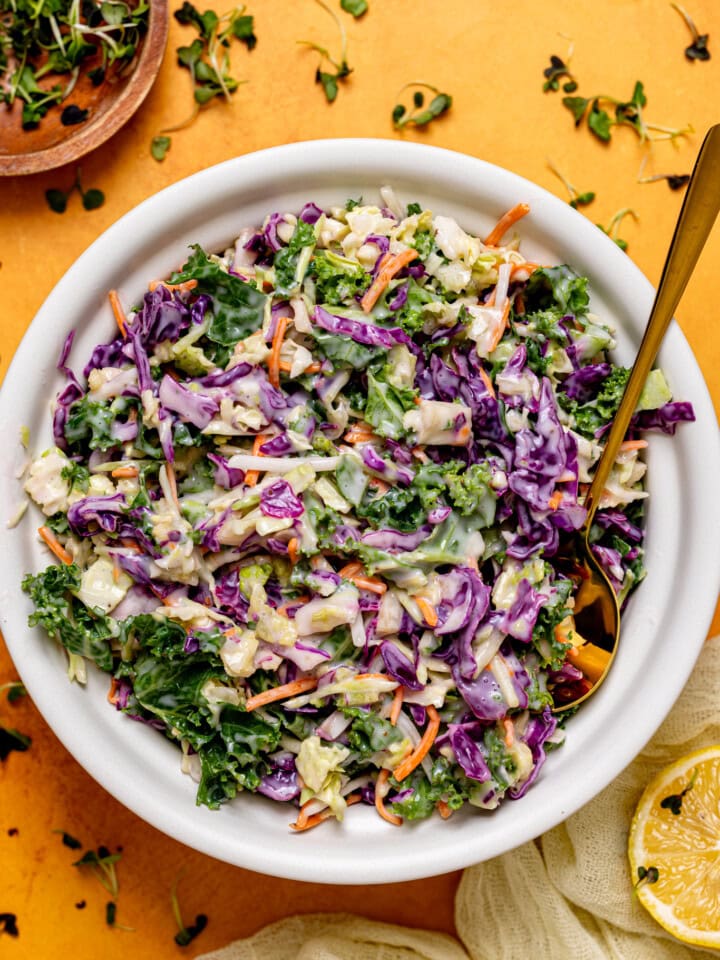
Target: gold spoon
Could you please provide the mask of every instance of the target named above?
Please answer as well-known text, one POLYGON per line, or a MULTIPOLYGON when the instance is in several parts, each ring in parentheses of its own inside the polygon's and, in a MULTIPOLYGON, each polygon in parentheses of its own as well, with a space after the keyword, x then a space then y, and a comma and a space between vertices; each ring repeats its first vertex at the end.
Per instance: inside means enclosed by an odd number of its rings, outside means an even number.
POLYGON ((575 575, 581 580, 575 599, 574 615, 578 640, 584 641, 571 652, 570 662, 583 672, 583 680, 557 687, 554 694, 556 712, 566 710, 584 701, 597 690, 607 675, 618 646, 620 629, 620 613, 615 591, 592 553, 589 542, 589 532, 604 489, 644 385, 667 329, 720 209, 720 123, 708 131, 697 158, 672 239, 646 329, 621 402, 609 432, 585 501, 587 516, 576 537, 575 575))

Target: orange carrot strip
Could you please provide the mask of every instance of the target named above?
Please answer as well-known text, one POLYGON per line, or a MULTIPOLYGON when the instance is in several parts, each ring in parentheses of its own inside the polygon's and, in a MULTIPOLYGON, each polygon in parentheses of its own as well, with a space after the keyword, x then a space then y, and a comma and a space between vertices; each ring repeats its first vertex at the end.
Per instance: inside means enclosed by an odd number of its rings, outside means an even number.
POLYGON ((296 695, 308 692, 317 687, 319 681, 315 678, 307 677, 285 684, 248 698, 246 702, 246 710, 250 712, 260 707, 278 700, 286 699, 296 695))
POLYGON ((453 812, 446 802, 442 800, 438 800, 436 804, 436 808, 441 817, 446 820, 450 818, 453 812))
POLYGON ((376 439, 376 435, 372 432, 371 428, 367 425, 354 424, 346 433, 343 438, 347 443, 354 443, 367 442, 376 439))
POLYGON ((126 538, 121 538, 119 541, 122 546, 135 552, 139 553, 143 552, 141 548, 136 541, 126 538))
POLYGON ((302 596, 298 597, 291 601, 276 608, 276 612, 286 617, 288 616, 288 609, 299 605, 303 605, 310 602, 311 597, 307 594, 302 596))
POLYGON ((521 316, 525 314, 525 302, 522 295, 519 291, 514 297, 513 306, 514 311, 517 316, 521 316))
POLYGON ((166 462, 166 473, 171 493, 174 503, 178 510, 180 509, 177 490, 177 481, 174 466, 168 462, 166 462))
POLYGON ((361 300, 361 307, 365 313, 369 313, 382 293, 396 274, 405 266, 418 257, 418 252, 414 249, 410 248, 395 255, 387 253, 383 258, 375 278, 361 300))
MULTIPOLYGON (((318 373, 321 369, 321 364, 317 362, 312 362, 301 372, 304 374, 311 374, 318 373)), ((288 361, 280 360, 278 366, 280 371, 290 373, 293 365, 288 361)))
POLYGON ((635 440, 627 440, 620 444, 619 451, 622 452, 628 452, 647 448, 648 444, 648 441, 643 439, 639 439, 635 440))
POLYGON ((384 673, 375 672, 373 673, 363 673, 355 675, 352 679, 357 680, 373 679, 386 680, 393 680, 389 675, 384 673))
POLYGON ((369 486, 376 490, 381 495, 385 494, 390 488, 390 485, 383 480, 374 477, 369 480, 369 486))
POLYGON ((429 601, 423 597, 419 596, 414 597, 414 598, 425 620, 430 627, 436 626, 438 622, 438 616, 436 611, 429 601))
POLYGON ((123 338, 127 337, 126 318, 119 299, 117 291, 113 289, 109 291, 108 296, 113 313, 117 324, 123 338))
POLYGON ((378 812, 382 818, 393 825, 400 826, 403 824, 402 818, 386 810, 384 803, 384 798, 383 793, 385 785, 390 775, 390 771, 383 768, 378 775, 375 788, 375 805, 378 812))
POLYGON ((149 285, 150 292, 154 292, 158 286, 162 286, 171 291, 186 292, 193 290, 198 286, 198 280, 194 278, 188 279, 190 280, 175 284, 160 280, 151 281, 149 285))
POLYGON ((291 562, 293 566, 297 564, 299 559, 298 544, 299 546, 298 538, 292 537, 288 543, 288 555, 291 562))
MULTIPOLYGON (((301 832, 313 828, 328 819, 334 816, 333 811, 329 808, 323 810, 316 814, 302 818, 302 808, 295 823, 291 823, 290 826, 295 832, 301 832)), ((346 799, 347 806, 352 806, 362 800, 362 794, 350 794, 346 799)))
MULTIPOLYGON (((253 443, 252 454, 255 456, 263 456, 260 448, 267 438, 264 434, 257 434, 254 439, 253 443)), ((248 470, 245 475, 245 484, 250 487, 252 487, 256 485, 259 479, 260 471, 256 470, 248 470)))
POLYGON ((486 238, 484 242, 486 246, 498 246, 505 233, 517 222, 523 217, 529 213, 531 207, 526 203, 518 203, 503 215, 490 233, 486 238))
POLYGON ((135 478, 139 476, 139 471, 137 467, 128 466, 117 468, 110 473, 113 478, 135 478))
POLYGON ((437 735, 440 725, 440 718, 434 706, 430 705, 427 708, 428 723, 420 742, 412 753, 402 761, 393 774, 396 781, 400 782, 406 778, 421 762, 429 751, 437 735))
POLYGON ((347 579, 360 573, 363 571, 363 567, 361 563, 355 561, 347 564, 338 571, 338 575, 343 579, 347 579))
POLYGON ((118 680, 114 676, 111 679, 109 690, 107 695, 107 699, 110 704, 115 705, 117 701, 117 691, 119 684, 118 680))
POLYGON ((275 388, 279 388, 280 384, 280 371, 279 367, 280 359, 280 352, 285 335, 288 323, 288 317, 278 317, 276 324, 275 332, 273 336, 271 350, 268 362, 268 378, 270 382, 275 388))
POLYGON ((489 393, 492 398, 496 400, 496 392, 489 376, 485 370, 480 366, 479 373, 480 377, 489 393))
POLYGON ((65 564, 69 565, 73 563, 73 558, 58 540, 53 532, 47 526, 43 525, 37 529, 40 536, 54 555, 65 564))
POLYGON ((507 326, 510 308, 510 301, 506 300, 501 319, 501 320, 494 332, 494 336, 488 345, 488 352, 492 352, 498 345, 507 326))
POLYGON ((387 585, 377 578, 368 576, 352 576, 345 578, 350 580, 356 587, 381 595, 387 591, 387 585))
POLYGON ((518 272, 525 270, 530 274, 539 269, 543 269, 543 265, 533 262, 525 262, 523 263, 512 263, 510 273, 511 278, 518 272))
POLYGON ((563 496, 562 492, 557 490, 549 497, 548 504, 549 508, 554 511, 558 509, 562 502, 563 496))
POLYGON ((404 693, 404 688, 401 683, 396 689, 394 694, 393 701, 389 718, 392 725, 396 725, 402 708, 404 693))
POLYGON ((504 743, 509 749, 513 745, 515 738, 513 721, 509 718, 505 718, 503 721, 503 725, 505 729, 504 743))

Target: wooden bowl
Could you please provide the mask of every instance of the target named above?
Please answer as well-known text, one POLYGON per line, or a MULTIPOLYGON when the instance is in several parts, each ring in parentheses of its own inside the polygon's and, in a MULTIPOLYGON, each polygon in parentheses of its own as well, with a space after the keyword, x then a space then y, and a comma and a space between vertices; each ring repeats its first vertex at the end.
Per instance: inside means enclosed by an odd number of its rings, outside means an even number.
MULTIPOLYGON (((131 72, 122 78, 110 77, 100 87, 94 87, 86 75, 81 77, 68 101, 90 111, 89 120, 77 125, 63 126, 60 120, 62 108, 53 107, 34 130, 23 130, 21 124, 21 104, 17 100, 10 110, 0 107, 0 176, 38 173, 75 161, 110 138, 135 112, 147 95, 159 70, 165 50, 168 30, 168 0, 150 0, 148 31, 141 43, 139 55, 131 72)), ((95 65, 88 61, 87 70, 95 65)))

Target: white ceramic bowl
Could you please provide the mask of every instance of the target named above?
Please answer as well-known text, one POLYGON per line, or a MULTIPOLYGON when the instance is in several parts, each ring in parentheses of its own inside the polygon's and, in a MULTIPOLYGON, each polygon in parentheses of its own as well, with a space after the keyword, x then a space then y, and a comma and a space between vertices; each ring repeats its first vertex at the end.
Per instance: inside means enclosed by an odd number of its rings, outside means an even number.
MULTIPOLYGON (((660 359, 677 398, 692 400, 698 422, 681 426, 675 438, 652 436, 648 453, 650 501, 646 548, 647 578, 630 603, 615 666, 604 686, 569 723, 566 745, 550 755, 538 780, 525 797, 489 814, 471 810, 446 822, 437 817, 398 829, 385 824, 370 808, 354 807, 342 825, 331 822, 300 836, 290 832, 291 809, 248 794, 214 812, 195 805, 195 784, 179 770, 179 750, 150 728, 129 721, 106 704, 107 678, 92 670, 86 690, 67 681, 62 652, 39 630, 26 627, 31 605, 19 588, 23 574, 43 568, 49 559, 35 534, 34 507, 15 530, 6 531, 0 621, 14 661, 35 703, 64 745, 107 791, 154 826, 188 845, 230 863, 287 878, 350 884, 409 880, 460 868, 505 852, 556 825, 603 789, 640 751, 672 706, 693 667, 712 617, 720 576, 720 499, 717 494, 720 459, 716 418, 698 367, 678 326, 671 326, 660 359)), ((591 280, 593 310, 617 323, 618 361, 630 363, 653 299, 652 287, 628 258, 589 221, 546 191, 502 169, 456 153, 398 141, 338 140, 293 144, 241 157, 201 172, 162 191, 120 219, 85 252, 51 293, 19 347, 0 395, 0 434, 7 445, 0 480, 3 530, 22 499, 16 471, 25 453, 11 442, 23 424, 29 428, 35 453, 51 443, 49 404, 63 382, 54 365, 69 329, 78 329, 69 363, 80 370, 95 344, 114 335, 106 291, 116 287, 126 305, 139 301, 149 279, 165 276, 183 261, 189 243, 199 242, 211 250, 223 249, 245 225, 260 223, 268 211, 297 211, 307 199, 323 205, 341 204, 349 197, 377 198, 380 185, 391 184, 405 202, 416 201, 459 220, 468 229, 483 235, 504 211, 520 200, 531 203, 532 213, 521 223, 522 250, 532 261, 569 263, 591 280)))

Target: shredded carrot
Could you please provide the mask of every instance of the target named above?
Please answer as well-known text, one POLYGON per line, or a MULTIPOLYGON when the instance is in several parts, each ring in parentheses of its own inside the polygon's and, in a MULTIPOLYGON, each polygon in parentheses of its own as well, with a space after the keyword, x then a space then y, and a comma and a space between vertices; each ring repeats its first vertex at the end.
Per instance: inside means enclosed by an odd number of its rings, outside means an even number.
POLYGON ((387 585, 378 578, 369 576, 354 576, 346 578, 352 581, 356 587, 381 595, 387 591, 387 585))
POLYGON ((47 526, 43 525, 37 529, 40 536, 54 555, 65 564, 69 565, 73 563, 73 558, 58 540, 53 532, 47 526))
POLYGON ((250 712, 260 707, 278 700, 286 699, 296 695, 308 692, 317 687, 319 681, 315 678, 307 677, 285 684, 248 698, 246 702, 246 710, 250 712))
POLYGON ((471 430, 469 424, 465 423, 460 429, 457 434, 457 440, 461 444, 466 444, 470 440, 471 434, 471 430))
POLYGON ((525 302, 522 294, 519 292, 515 294, 513 305, 514 311, 517 316, 521 316, 525 314, 525 302))
POLYGON ((377 778, 375 788, 375 805, 378 812, 382 818, 393 825, 400 826, 403 824, 402 818, 386 810, 384 803, 384 794, 386 783, 390 775, 390 771, 384 768, 380 770, 377 778))
MULTIPOLYGON (((302 807, 295 823, 290 824, 291 828, 298 833, 313 828, 328 819, 334 816, 333 812, 329 807, 314 815, 301 817, 303 808, 302 807)), ((356 794, 350 794, 346 799, 346 805, 351 806, 362 801, 362 795, 358 793, 356 794)))
MULTIPOLYGON (((321 364, 318 362, 312 362, 301 372, 304 374, 312 374, 320 372, 321 368, 321 364)), ((279 370, 283 372, 290 373, 293 365, 289 362, 280 360, 278 366, 279 370)))
POLYGON ((347 564, 338 571, 338 575, 343 579, 347 579, 360 573, 363 571, 363 567, 361 563, 355 561, 347 564))
POLYGON ((418 257, 417 250, 410 248, 395 255, 388 253, 383 258, 376 276, 371 285, 361 299, 361 307, 365 313, 369 313, 382 293, 396 274, 405 266, 418 257))
POLYGON ((518 203, 503 215, 490 233, 486 238, 484 242, 486 246, 498 246, 505 233, 517 222, 523 217, 529 213, 531 207, 526 203, 518 203))
POLYGON ((290 561, 294 565, 298 564, 299 556, 298 547, 299 545, 298 538, 292 537, 288 543, 288 554, 290 561))
POLYGON ((174 466, 168 462, 166 462, 166 473, 173 501, 178 510, 180 509, 177 490, 177 481, 174 466))
POLYGON ((488 392, 493 399, 496 399, 496 392, 493 385, 491 380, 487 372, 480 366, 479 373, 480 377, 488 392))
POLYGON ((122 308, 117 291, 113 289, 109 291, 108 296, 115 319, 121 334, 124 339, 127 335, 126 322, 126 317, 122 308))
POLYGON ((513 721, 509 718, 504 718, 503 723, 505 731, 504 743, 509 749, 514 743, 515 739, 514 726, 513 721))
POLYGON ((648 441, 643 439, 639 439, 635 440, 629 440, 622 442, 619 448, 619 452, 628 452, 647 448, 648 444, 648 441))
POLYGON ((402 708, 404 693, 404 688, 401 683, 395 690, 390 714, 389 718, 392 725, 396 725, 402 708))
POLYGON ((276 608, 276 612, 283 616, 287 617, 289 609, 308 603, 311 599, 309 595, 303 595, 292 600, 276 608))
POLYGON ((108 690, 107 699, 110 704, 115 705, 117 701, 117 692, 119 684, 118 680, 114 677, 112 677, 110 683, 109 692, 108 690))
POLYGON ((347 432, 342 439, 349 443, 358 443, 371 441, 377 439, 376 435, 374 434, 369 426, 364 424, 354 424, 347 432))
POLYGON ((392 681, 392 679, 389 675, 384 673, 375 672, 373 673, 363 673, 355 675, 352 679, 357 680, 376 679, 381 680, 388 680, 392 681))
POLYGON ((120 579, 120 568, 116 556, 113 556, 112 561, 112 575, 114 583, 118 583, 120 579))
POLYGON ((543 269, 542 265, 534 262, 528 262, 518 263, 516 262, 511 264, 510 277, 513 278, 515 274, 521 271, 526 271, 530 274, 539 269, 543 269))
POLYGON ((268 362, 268 378, 270 382, 275 388, 279 388, 280 384, 280 370, 279 366, 280 360, 280 352, 285 335, 288 323, 288 318, 283 316, 277 319, 275 331, 273 336, 271 350, 268 362))
POLYGON ((419 743, 412 753, 401 762, 394 772, 395 781, 402 782, 421 762, 429 751, 437 735, 440 725, 440 718, 434 706, 430 705, 426 708, 428 719, 427 726, 419 743))
MULTIPOLYGON (((268 438, 263 434, 257 434, 254 439, 253 443, 252 454, 255 456, 263 456, 260 448, 268 438)), ((250 487, 252 487, 256 485, 259 479, 260 471, 256 470, 248 470, 245 475, 245 484, 250 487)))
POLYGON ((126 548, 138 553, 143 553, 142 549, 136 541, 126 538, 121 538, 119 541, 122 546, 126 548))
POLYGON ((369 480, 369 485, 379 493, 377 494, 383 495, 390 490, 390 485, 386 482, 379 478, 374 477, 369 480))
POLYGON ((436 808, 441 817, 446 820, 450 818, 453 812, 446 802, 442 800, 438 800, 436 804, 436 808))
POLYGON ((137 467, 128 466, 117 468, 110 473, 113 478, 135 478, 139 476, 139 471, 137 467))
POLYGON ((492 340, 488 344, 488 352, 492 352, 498 345, 507 326, 510 309, 510 301, 506 300, 501 319, 494 331, 492 340))
POLYGON ((436 611, 427 599, 421 596, 415 596, 414 598, 420 610, 423 617, 429 626, 432 627, 436 626, 438 622, 438 616, 436 611))
POLYGON ((548 505, 550 509, 554 511, 558 509, 562 503, 563 497, 562 491, 555 490, 548 500, 548 505))
POLYGON ((188 279, 190 280, 175 284, 160 280, 151 281, 149 285, 149 290, 153 293, 157 288, 158 286, 162 286, 171 291, 186 292, 193 290, 198 286, 198 280, 194 278, 188 279))

